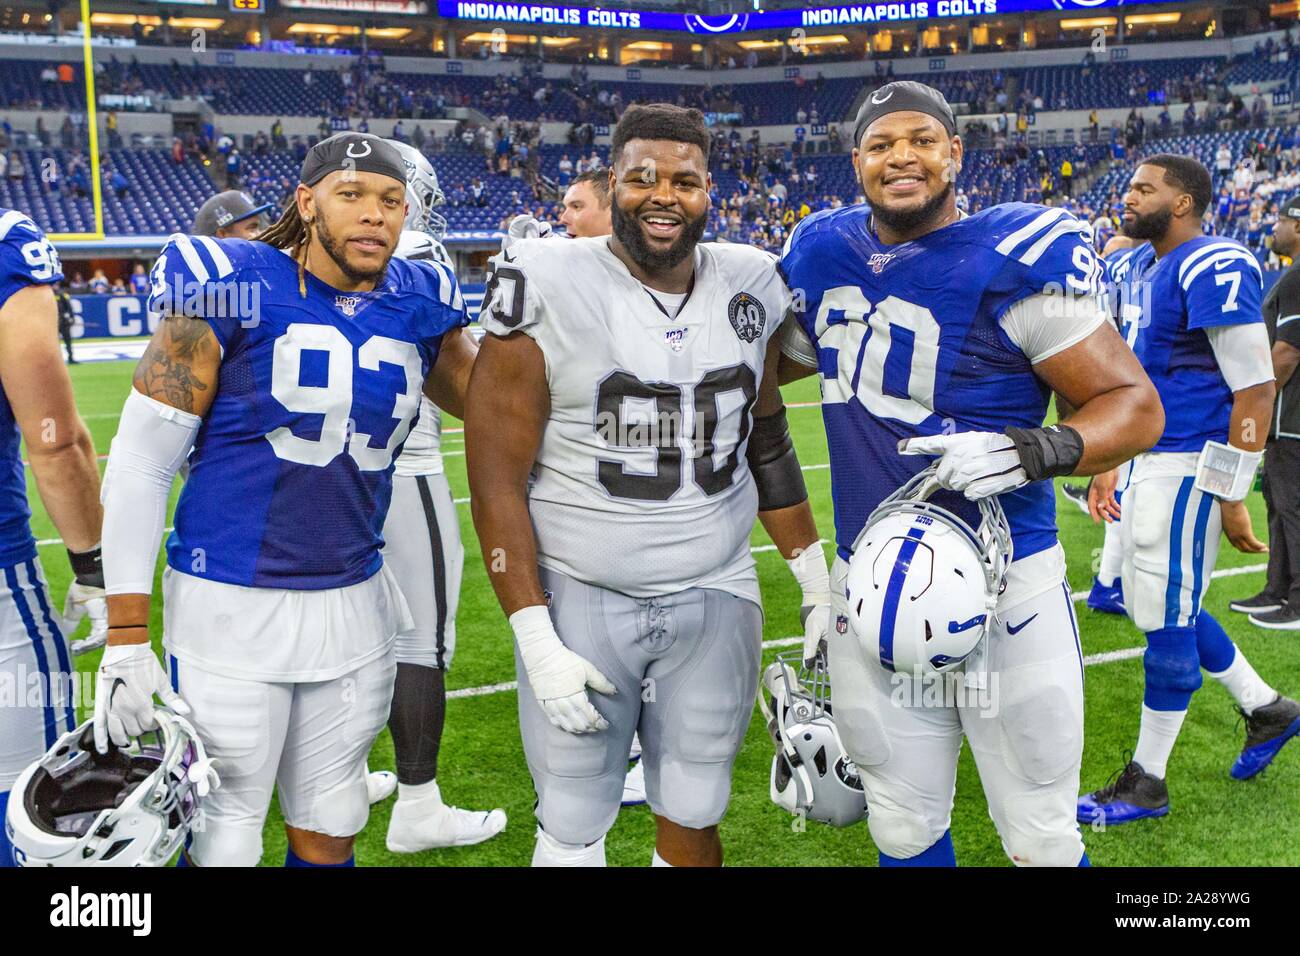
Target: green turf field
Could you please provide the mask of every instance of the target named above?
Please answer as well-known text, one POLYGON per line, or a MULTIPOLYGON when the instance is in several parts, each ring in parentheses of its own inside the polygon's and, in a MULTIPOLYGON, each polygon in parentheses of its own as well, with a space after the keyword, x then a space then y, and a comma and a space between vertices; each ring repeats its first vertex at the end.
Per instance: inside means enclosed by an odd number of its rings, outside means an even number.
MULTIPOLYGON (((1287 746, 1269 771, 1249 783, 1230 780, 1227 771, 1245 736, 1229 696, 1209 678, 1191 708, 1169 770, 1172 811, 1168 817, 1084 835, 1094 865, 1300 865, 1300 742, 1287 746)), ((376 806, 356 848, 359 865, 528 865, 533 847, 533 793, 518 734, 515 693, 506 691, 462 695, 449 702, 439 778, 446 800, 467 808, 503 807, 511 820, 505 832, 482 846, 399 856, 387 852, 383 842, 391 803, 376 806)), ((767 798, 771 745, 756 711, 735 769, 732 802, 722 829, 728 865, 874 865, 876 855, 865 825, 841 831, 813 823, 802 831, 767 798)), ((460 692, 515 680, 509 630, 487 582, 467 506, 460 506, 467 555, 458 626, 458 648, 448 687, 460 692)), ((1089 789, 1102 785, 1135 742, 1143 680, 1140 656, 1087 666, 1086 743, 1082 780, 1089 789)), ((1256 593, 1263 583, 1262 570, 1215 580, 1204 606, 1219 618, 1265 679, 1291 696, 1300 691, 1300 635, 1256 629, 1226 608, 1229 599, 1256 593)), ((952 834, 961 865, 1007 865, 986 808, 969 752, 962 753, 952 834)), ((82 364, 71 369, 79 403, 101 456, 106 455, 131 378, 131 363, 82 364)), ((826 444, 817 407, 810 405, 790 411, 791 425, 824 538, 832 531, 826 444)), ((798 632, 798 591, 784 563, 773 550, 757 553, 766 609, 765 641, 787 638, 798 632)), ((1069 581, 1075 592, 1089 587, 1102 531, 1058 495, 1060 530, 1069 559, 1069 581)), ((607 841, 610 865, 646 866, 651 858, 654 826, 648 807, 623 810, 607 841)), ((1090 612, 1079 602, 1080 628, 1085 655, 1138 647, 1143 638, 1127 620, 1090 612)), ((34 528, 56 602, 60 607, 70 574, 56 534, 33 491, 34 528)), ((445 433, 444 450, 452 491, 460 500, 468 496, 461 434, 445 433)), ((275 808, 266 828, 265 863, 279 866, 286 846, 275 808)), ((1262 565, 1262 557, 1238 554, 1224 541, 1219 570, 1262 565)), ((811 378, 785 390, 789 403, 815 403, 816 387, 811 378)), ((373 768, 392 767, 391 741, 385 731, 370 760, 373 768)), ((1249 500, 1261 538, 1265 513, 1258 493, 1249 500)), ((154 640, 161 642, 161 606, 154 605, 154 640)), ((80 670, 94 671, 97 652, 78 660, 80 670)), ((755 530, 754 546, 770 544, 761 529, 755 530)))

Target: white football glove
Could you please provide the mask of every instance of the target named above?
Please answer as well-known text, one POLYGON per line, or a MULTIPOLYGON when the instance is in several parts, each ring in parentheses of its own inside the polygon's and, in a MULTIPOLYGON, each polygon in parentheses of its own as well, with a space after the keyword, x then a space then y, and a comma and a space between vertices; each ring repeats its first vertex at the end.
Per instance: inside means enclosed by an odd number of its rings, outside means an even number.
POLYGON ((75 657, 103 646, 106 642, 108 626, 108 612, 104 589, 79 583, 74 580, 67 593, 63 610, 62 627, 64 635, 70 635, 76 630, 83 618, 90 616, 91 630, 86 638, 70 642, 70 648, 75 657))
POLYGON ((564 646, 555 630, 546 606, 536 605, 517 610, 509 619, 532 691, 550 722, 559 729, 574 734, 591 733, 609 728, 608 721, 593 707, 586 690, 587 686, 602 694, 616 694, 616 687, 586 659, 564 646))
POLYGON ((128 746, 130 739, 157 727, 154 699, 155 694, 173 711, 183 716, 190 714, 190 708, 172 688, 157 656, 148 642, 136 644, 120 644, 106 647, 98 670, 93 720, 93 733, 96 750, 101 754, 107 752, 109 738, 119 748, 128 746))
POLYGON ((806 665, 810 666, 819 653, 825 654, 825 643, 829 632, 831 615, 831 590, 829 568, 820 542, 815 542, 799 553, 795 558, 787 559, 787 563, 802 591, 801 608, 801 621, 804 628, 803 645, 803 659, 806 665))
POLYGON ((548 221, 538 220, 527 214, 520 214, 513 218, 508 225, 507 233, 509 238, 514 239, 539 238, 549 238, 552 234, 552 226, 548 221))
POLYGON ((906 455, 941 455, 936 478, 942 487, 963 493, 968 500, 977 500, 1010 491, 1028 484, 1028 478, 1015 445, 1007 435, 989 432, 968 432, 955 434, 912 438, 900 443, 899 453, 906 455))

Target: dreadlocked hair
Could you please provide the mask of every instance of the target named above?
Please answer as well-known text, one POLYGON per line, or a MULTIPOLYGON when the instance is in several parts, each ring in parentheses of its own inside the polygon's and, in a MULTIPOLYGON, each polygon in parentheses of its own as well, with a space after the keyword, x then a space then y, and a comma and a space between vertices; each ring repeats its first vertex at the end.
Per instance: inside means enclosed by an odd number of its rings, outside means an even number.
POLYGON ((307 246, 310 241, 311 232, 309 226, 300 216, 296 202, 291 202, 275 223, 255 236, 255 241, 265 242, 275 248, 288 250, 298 265, 299 289, 301 297, 306 298, 305 275, 305 266, 307 246))

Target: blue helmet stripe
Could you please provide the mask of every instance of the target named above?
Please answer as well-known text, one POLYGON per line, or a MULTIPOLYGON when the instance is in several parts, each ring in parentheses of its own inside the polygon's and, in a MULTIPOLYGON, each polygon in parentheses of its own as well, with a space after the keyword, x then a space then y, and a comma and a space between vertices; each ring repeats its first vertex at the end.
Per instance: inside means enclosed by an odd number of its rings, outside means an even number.
POLYGON ((879 649, 881 664, 890 671, 894 671, 894 635, 896 615, 903 585, 919 543, 925 532, 924 528, 914 527, 908 530, 907 539, 900 548, 887 587, 880 625, 879 649))

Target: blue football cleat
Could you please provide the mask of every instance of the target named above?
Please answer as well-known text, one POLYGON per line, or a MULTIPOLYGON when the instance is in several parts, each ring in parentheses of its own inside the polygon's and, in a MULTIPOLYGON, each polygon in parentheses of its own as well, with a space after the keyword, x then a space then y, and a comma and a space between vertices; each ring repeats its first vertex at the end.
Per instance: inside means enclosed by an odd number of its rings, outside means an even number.
POLYGON ((1166 780, 1147 774, 1137 762, 1130 761, 1117 774, 1113 782, 1098 790, 1079 797, 1077 805, 1077 823, 1106 826, 1119 825, 1143 819, 1162 817, 1170 811, 1166 780))
POLYGON ((1288 741, 1300 734, 1300 703, 1280 695, 1272 704, 1258 708, 1249 716, 1245 715, 1247 734, 1245 746, 1230 770, 1230 775, 1235 779, 1242 780, 1249 779, 1264 770, 1288 741))
POLYGON ((1086 602, 1089 609, 1103 613, 1122 615, 1126 614, 1126 610, 1121 585, 1118 579, 1114 585, 1109 587, 1102 585, 1099 579, 1095 579, 1086 602))

